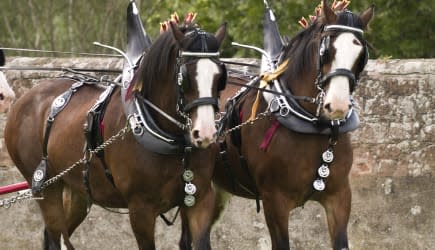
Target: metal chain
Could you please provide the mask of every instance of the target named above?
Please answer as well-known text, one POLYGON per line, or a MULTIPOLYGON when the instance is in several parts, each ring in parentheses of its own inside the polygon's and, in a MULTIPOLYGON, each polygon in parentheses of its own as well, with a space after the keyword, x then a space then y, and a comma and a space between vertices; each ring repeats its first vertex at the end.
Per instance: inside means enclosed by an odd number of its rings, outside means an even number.
POLYGON ((268 108, 267 110, 263 112, 258 114, 253 120, 248 120, 236 126, 225 131, 224 131, 223 135, 224 137, 230 133, 240 129, 244 126, 246 125, 253 124, 254 122, 265 118, 271 114, 271 112, 268 108))
MULTIPOLYGON (((128 122, 125 127, 121 129, 118 133, 114 135, 93 150, 89 150, 85 156, 60 173, 46 181, 41 185, 40 191, 55 183, 60 179, 71 171, 78 166, 83 164, 87 162, 93 155, 98 153, 106 148, 118 140, 123 138, 131 129, 128 122)), ((0 208, 5 207, 3 208, 8 208, 14 203, 24 200, 31 199, 33 198, 31 190, 27 190, 19 194, 6 199, 0 200, 0 208)))
POLYGON ((30 199, 32 199, 32 195, 31 190, 24 190, 26 191, 19 192, 19 194, 6 199, 0 200, 0 208, 10 208, 12 204, 30 199))
POLYGON ((127 133, 130 131, 130 127, 128 122, 125 127, 122 129, 116 134, 111 137, 93 150, 89 150, 88 153, 90 154, 85 154, 85 156, 81 159, 57 175, 44 182, 41 187, 40 192, 48 186, 56 182, 65 175, 69 173, 71 171, 76 167, 80 165, 85 164, 93 155, 98 153, 115 142, 120 139, 127 133))
POLYGON ((182 129, 186 131, 189 131, 191 129, 192 125, 192 121, 189 115, 184 112, 181 110, 179 105, 177 104, 176 110, 179 115, 186 121, 186 124, 183 124, 179 127, 182 129))

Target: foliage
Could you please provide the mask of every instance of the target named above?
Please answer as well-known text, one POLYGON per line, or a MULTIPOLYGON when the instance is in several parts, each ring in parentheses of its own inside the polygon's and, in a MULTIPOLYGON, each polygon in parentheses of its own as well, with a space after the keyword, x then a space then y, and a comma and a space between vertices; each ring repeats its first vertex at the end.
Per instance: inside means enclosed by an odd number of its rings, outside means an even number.
MULTIPOLYGON (((113 53, 105 49, 94 46, 92 42, 97 41, 121 48, 125 47, 126 40, 125 29, 125 14, 128 0, 62 0, 1 0, 0 5, 0 47, 33 48, 51 50, 113 53)), ((431 15, 434 9, 435 2, 431 0, 412 1, 408 0, 353 0, 349 8, 357 13, 361 13, 373 2, 376 6, 375 16, 366 35, 367 39, 376 49, 371 51, 371 58, 390 56, 394 58, 435 58, 435 37, 434 32, 435 20, 431 15)), ((262 0, 199 0, 195 1, 183 0, 162 1, 142 0, 136 0, 147 32, 154 38, 159 35, 159 23, 165 20, 176 10, 181 17, 188 12, 198 12, 197 22, 207 31, 214 32, 224 21, 228 22, 228 35, 224 45, 223 54, 227 57, 233 56, 246 57, 259 56, 254 52, 233 47, 229 44, 233 41, 246 44, 261 46, 262 42, 262 18, 264 7, 262 0)), ((268 0, 277 17, 281 34, 291 36, 298 32, 300 28, 297 22, 301 16, 306 16, 312 12, 318 1, 298 0, 268 0)))

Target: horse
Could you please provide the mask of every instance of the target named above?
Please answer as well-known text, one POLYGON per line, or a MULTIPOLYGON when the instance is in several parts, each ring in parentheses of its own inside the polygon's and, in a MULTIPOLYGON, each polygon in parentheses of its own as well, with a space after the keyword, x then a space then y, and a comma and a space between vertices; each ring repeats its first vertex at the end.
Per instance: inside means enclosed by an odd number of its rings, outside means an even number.
MULTIPOLYGON (((16 97, 15 94, 13 90, 8 83, 6 78, 3 72, 1 70, 0 73, 0 113, 7 113, 10 108, 16 97)), ((0 49, 0 67, 3 67, 5 64, 5 58, 3 50, 0 49)))
MULTIPOLYGON (((268 88, 275 93, 265 92, 257 97, 257 92, 246 88, 227 101, 225 110, 228 116, 222 149, 213 176, 213 182, 220 190, 217 197, 215 220, 224 208, 227 193, 245 198, 257 200, 258 210, 261 199, 273 249, 290 249, 288 228, 289 212, 309 200, 317 201, 322 205, 326 212, 330 238, 333 249, 348 249, 347 227, 351 206, 351 191, 349 181, 349 174, 353 160, 351 140, 348 132, 358 127, 358 118, 352 107, 352 95, 367 60, 366 42, 362 35, 373 15, 374 6, 371 6, 359 16, 347 10, 336 12, 323 0, 323 10, 316 20, 308 27, 293 37, 283 49, 278 62, 282 70, 268 88), (265 111, 256 115, 254 108, 257 102, 259 111, 265 111), (278 84, 283 91, 278 91, 278 84)), ((228 84, 242 79, 230 77, 228 84)), ((227 91, 221 95, 233 95, 227 91)))
POLYGON ((214 197, 211 180, 217 149, 214 145, 216 138, 215 116, 218 94, 225 86, 226 69, 219 59, 219 48, 226 34, 226 23, 219 27, 215 34, 205 32, 196 24, 192 23, 179 25, 170 21, 170 28, 159 36, 146 51, 137 66, 127 67, 127 71, 135 71, 130 83, 113 84, 105 88, 79 76, 44 80, 27 92, 18 100, 9 113, 5 130, 5 142, 11 158, 28 183, 32 183, 32 191, 44 199, 37 199, 45 225, 43 249, 60 249, 61 245, 73 250, 70 237, 87 215, 91 203, 108 208, 128 208, 131 225, 139 249, 155 249, 154 230, 157 216, 179 205, 181 215, 187 222, 196 249, 210 249, 209 228, 214 197), (93 121, 89 117, 97 99, 105 99, 104 110, 95 123, 102 142, 83 152, 84 146, 94 143, 84 138, 93 121), (41 186, 37 185, 44 173, 38 169, 45 164, 47 169, 41 186), (98 145, 103 146, 102 157, 97 157, 98 145), (106 93, 108 88, 113 88, 112 92, 106 93), (73 166, 83 166, 82 170, 73 166))

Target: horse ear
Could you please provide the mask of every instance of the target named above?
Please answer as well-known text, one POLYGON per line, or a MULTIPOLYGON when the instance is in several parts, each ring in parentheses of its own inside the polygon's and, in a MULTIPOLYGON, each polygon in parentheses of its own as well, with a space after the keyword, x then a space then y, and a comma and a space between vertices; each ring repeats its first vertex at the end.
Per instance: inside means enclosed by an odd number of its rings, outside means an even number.
POLYGON ((225 21, 218 29, 215 34, 215 36, 218 42, 219 46, 220 46, 222 42, 226 35, 227 25, 227 24, 225 21))
POLYGON ((323 0, 322 5, 323 14, 324 14, 327 24, 335 24, 336 22, 337 17, 335 13, 328 4, 328 2, 327 0, 323 0))
POLYGON ((180 42, 184 37, 184 35, 178 27, 178 25, 172 21, 169 21, 169 24, 171 28, 171 31, 176 41, 180 42))
POLYGON ((369 22, 372 18, 374 14, 375 5, 374 4, 370 4, 372 5, 360 15, 361 20, 364 26, 364 28, 366 28, 369 22))

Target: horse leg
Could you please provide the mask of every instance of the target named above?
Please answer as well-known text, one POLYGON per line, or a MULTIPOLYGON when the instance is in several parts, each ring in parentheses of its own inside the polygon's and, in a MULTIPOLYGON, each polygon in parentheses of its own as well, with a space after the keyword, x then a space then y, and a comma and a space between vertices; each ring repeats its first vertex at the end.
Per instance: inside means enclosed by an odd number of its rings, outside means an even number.
MULTIPOLYGON (((215 201, 215 192, 210 186, 202 195, 196 202, 192 207, 185 207, 185 206, 181 208, 182 220, 188 222, 182 226, 187 228, 190 233, 190 238, 193 244, 193 249, 211 249, 210 240, 210 236, 211 228, 213 220, 213 212, 215 201)), ((191 249, 189 245, 185 244, 185 249, 191 249)))
POLYGON ((45 223, 43 248, 46 250, 56 250, 61 249, 61 235, 63 238, 63 242, 62 242, 67 249, 74 249, 69 239, 69 237, 63 205, 62 199, 63 185, 62 183, 58 183, 51 186, 44 190, 43 195, 43 199, 38 201, 43 218, 45 223))
POLYGON ((63 193, 63 204, 65 213, 69 236, 71 236, 74 231, 83 221, 86 217, 88 213, 87 208, 88 202, 86 198, 79 193, 73 190, 67 185, 65 185, 63 193))
POLYGON ((289 242, 288 227, 289 213, 295 206, 294 202, 289 201, 287 197, 278 191, 274 191, 266 194, 261 194, 263 199, 263 206, 265 218, 269 231, 271 237, 272 249, 275 250, 290 250, 289 242))
POLYGON ((345 183, 347 184, 337 192, 332 195, 327 196, 325 199, 320 201, 325 209, 328 223, 329 232, 331 240, 332 245, 334 250, 348 249, 347 226, 350 214, 351 206, 351 192, 350 188, 349 183, 345 183))
POLYGON ((191 233, 189 229, 188 220, 187 222, 187 217, 184 212, 183 210, 180 215, 181 219, 181 227, 182 225, 181 233, 181 237, 179 243, 179 249, 182 250, 192 250, 192 240, 191 233))
POLYGON ((135 199, 133 196, 130 200, 128 207, 129 209, 129 213, 130 223, 138 245, 138 249, 143 250, 154 250, 155 248, 154 232, 155 230, 156 217, 157 215, 152 207, 140 198, 135 199))
MULTIPOLYGON (((218 187, 218 186, 214 185, 215 194, 215 198, 212 221, 212 226, 219 220, 222 214, 225 209, 228 202, 231 197, 231 195, 218 187)), ((187 218, 183 212, 181 215, 182 230, 181 234, 181 238, 179 242, 179 246, 181 250, 191 250, 192 248, 192 240, 191 233, 189 229, 189 226, 187 222, 187 218)))

